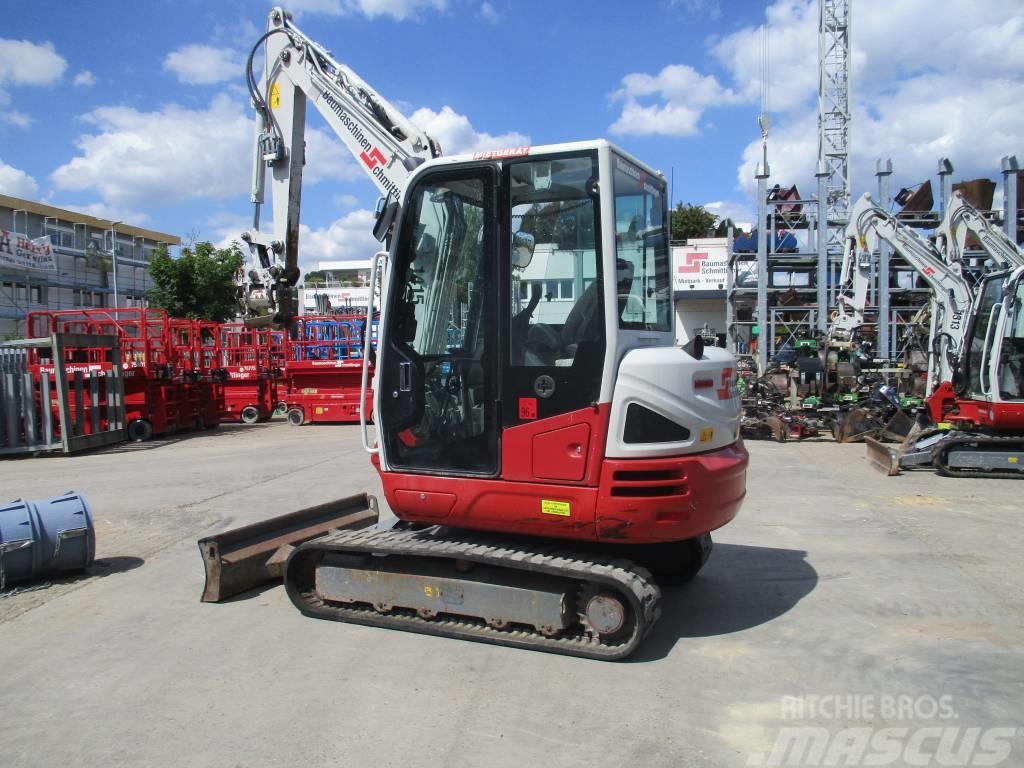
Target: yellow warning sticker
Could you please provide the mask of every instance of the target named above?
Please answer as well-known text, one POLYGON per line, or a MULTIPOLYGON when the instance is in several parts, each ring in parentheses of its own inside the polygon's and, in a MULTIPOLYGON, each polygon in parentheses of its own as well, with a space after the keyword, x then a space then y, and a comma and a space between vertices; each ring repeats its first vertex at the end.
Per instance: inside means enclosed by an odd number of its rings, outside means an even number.
POLYGON ((1011 463, 1019 463, 1019 459, 1015 456, 1010 456, 1012 457, 1008 457, 1008 462, 1011 463))
POLYGON ((541 510, 543 514, 563 516, 571 516, 571 506, 569 502, 556 501, 552 500, 541 500, 541 510))
POLYGON ((269 102, 271 109, 276 109, 280 107, 280 84, 276 82, 271 85, 269 102))
POLYGON ((423 590, 424 595, 429 598, 432 598, 439 595, 440 590, 431 585, 424 585, 423 590))
POLYGON ((712 441, 714 436, 714 429, 710 427, 701 429, 699 438, 701 443, 706 443, 712 441))

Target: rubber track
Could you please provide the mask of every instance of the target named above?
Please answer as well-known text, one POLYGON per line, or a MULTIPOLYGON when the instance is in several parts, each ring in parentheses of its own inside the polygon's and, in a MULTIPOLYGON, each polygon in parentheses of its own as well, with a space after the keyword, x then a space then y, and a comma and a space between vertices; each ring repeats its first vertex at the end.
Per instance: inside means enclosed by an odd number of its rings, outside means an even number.
POLYGON ((1015 436, 972 435, 974 436, 953 437, 936 446, 932 456, 932 464, 940 474, 950 477, 1024 479, 1024 471, 1013 471, 999 472, 952 468, 948 466, 949 452, 958 445, 971 444, 977 444, 980 449, 992 448, 996 449, 1007 448, 1024 449, 1024 436, 1015 436))
POLYGON ((659 617, 661 592, 649 572, 627 560, 592 556, 557 546, 538 546, 535 542, 481 537, 462 531, 455 533, 435 527, 418 531, 345 531, 329 534, 301 545, 290 555, 285 571, 286 590, 293 602, 305 616, 477 641, 603 660, 624 659, 633 652, 659 617), (573 579, 590 584, 609 586, 628 600, 634 617, 634 631, 629 637, 614 644, 606 644, 580 630, 575 635, 570 627, 561 637, 548 637, 535 630, 521 626, 498 629, 481 622, 445 615, 425 620, 406 608, 400 612, 381 613, 369 607, 325 603, 314 594, 313 583, 315 569, 321 555, 328 552, 389 554, 419 557, 449 558, 573 579))

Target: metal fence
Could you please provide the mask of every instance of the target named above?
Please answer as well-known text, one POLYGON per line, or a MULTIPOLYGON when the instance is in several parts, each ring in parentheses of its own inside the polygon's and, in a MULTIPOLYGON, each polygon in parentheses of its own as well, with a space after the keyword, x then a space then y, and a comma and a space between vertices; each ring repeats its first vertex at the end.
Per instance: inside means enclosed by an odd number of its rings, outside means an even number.
POLYGON ((119 342, 115 336, 54 333, 51 337, 19 340, 0 344, 0 455, 54 451, 68 453, 123 441, 125 437, 124 384, 119 342), (81 364, 67 362, 67 350, 88 350, 87 359, 81 364))

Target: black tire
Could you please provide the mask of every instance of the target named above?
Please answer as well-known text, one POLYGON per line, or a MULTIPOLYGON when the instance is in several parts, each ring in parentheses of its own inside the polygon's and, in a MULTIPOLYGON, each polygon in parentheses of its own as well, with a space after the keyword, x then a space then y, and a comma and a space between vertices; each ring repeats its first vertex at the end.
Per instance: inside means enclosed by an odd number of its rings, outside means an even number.
POLYGON ((291 408, 287 414, 287 419, 290 425, 295 426, 300 426, 304 424, 304 411, 300 408, 291 408))
POLYGON ((127 440, 134 442, 144 442, 150 440, 153 435, 153 429, 151 424, 148 420, 140 419, 136 419, 129 423, 126 430, 126 434, 127 440))
POLYGON ((260 421, 260 414, 257 407, 250 405, 243 408, 240 413, 240 419, 243 424, 254 424, 260 421))
POLYGON ((712 549, 713 543, 709 533, 686 540, 661 544, 644 545, 636 558, 638 563, 649 569, 660 586, 670 587, 683 585, 693 580, 707 561, 712 549))

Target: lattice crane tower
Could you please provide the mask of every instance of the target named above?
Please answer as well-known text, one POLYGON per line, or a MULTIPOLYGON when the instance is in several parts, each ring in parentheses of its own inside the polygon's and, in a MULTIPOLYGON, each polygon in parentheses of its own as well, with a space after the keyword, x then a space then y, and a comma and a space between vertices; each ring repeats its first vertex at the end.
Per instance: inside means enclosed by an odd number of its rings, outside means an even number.
POLYGON ((851 62, 850 49, 850 28, 852 0, 819 0, 819 26, 818 55, 819 59, 818 168, 819 179, 823 180, 826 205, 827 239, 829 256, 836 256, 842 253, 842 239, 851 204, 849 151, 851 118, 850 99, 851 62))

